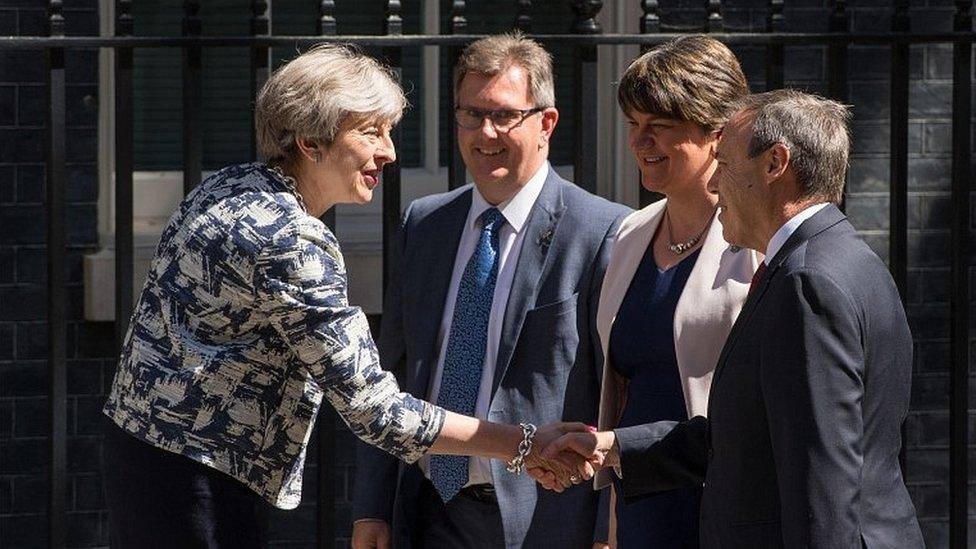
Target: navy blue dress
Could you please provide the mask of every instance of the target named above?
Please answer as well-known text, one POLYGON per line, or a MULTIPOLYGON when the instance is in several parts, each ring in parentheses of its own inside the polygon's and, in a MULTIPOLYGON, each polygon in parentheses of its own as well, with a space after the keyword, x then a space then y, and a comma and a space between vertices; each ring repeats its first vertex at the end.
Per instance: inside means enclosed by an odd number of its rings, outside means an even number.
MULTIPOLYGON (((613 367, 619 375, 629 380, 626 403, 618 426, 623 427, 664 420, 681 421, 687 419, 686 406, 677 366, 674 344, 673 322, 676 305, 698 256, 697 250, 666 271, 659 271, 653 256, 653 247, 649 245, 621 304, 609 339, 609 354, 613 367)), ((657 549, 698 548, 698 524, 701 487, 694 487, 651 494, 631 503, 625 503, 621 497, 617 499, 616 508, 618 545, 620 549, 650 548, 657 549)), ((614 476, 620 494, 619 479, 614 476)))

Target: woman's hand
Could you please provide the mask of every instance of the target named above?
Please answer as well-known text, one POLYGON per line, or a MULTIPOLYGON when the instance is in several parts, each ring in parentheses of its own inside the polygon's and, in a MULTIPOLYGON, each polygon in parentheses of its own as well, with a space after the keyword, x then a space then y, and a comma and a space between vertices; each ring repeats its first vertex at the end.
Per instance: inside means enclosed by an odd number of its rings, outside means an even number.
POLYGON ((552 445, 572 434, 585 436, 593 432, 594 428, 581 423, 555 423, 539 429, 534 439, 533 450, 526 459, 526 466, 529 474, 547 488, 560 492, 564 489, 592 478, 595 473, 603 464, 603 454, 593 451, 588 451, 583 445, 567 446, 563 442, 558 450, 554 450, 552 445))

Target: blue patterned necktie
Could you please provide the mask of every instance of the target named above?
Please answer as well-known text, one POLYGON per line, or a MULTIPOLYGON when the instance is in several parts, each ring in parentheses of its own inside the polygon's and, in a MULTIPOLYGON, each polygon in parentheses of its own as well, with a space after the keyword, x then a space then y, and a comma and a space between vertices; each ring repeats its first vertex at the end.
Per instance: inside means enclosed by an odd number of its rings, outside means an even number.
MULTIPOLYGON (((449 332, 437 405, 464 415, 473 416, 480 387, 487 346, 488 325, 498 270, 499 242, 499 230, 505 220, 498 209, 490 208, 482 213, 480 217, 482 228, 478 243, 464 270, 459 286, 449 332)), ((436 455, 431 457, 430 474, 433 484, 444 502, 448 502, 467 484, 469 459, 464 456, 446 456, 436 455)))

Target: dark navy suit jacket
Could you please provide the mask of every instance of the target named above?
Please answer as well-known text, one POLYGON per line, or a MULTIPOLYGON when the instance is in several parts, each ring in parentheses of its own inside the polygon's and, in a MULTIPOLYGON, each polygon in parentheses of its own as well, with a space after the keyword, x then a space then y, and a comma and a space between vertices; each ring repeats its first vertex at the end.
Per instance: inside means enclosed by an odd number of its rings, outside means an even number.
POLYGON ((912 362, 912 340, 897 289, 883 262, 865 245, 842 213, 831 204, 803 223, 770 261, 768 270, 754 287, 723 348, 712 382, 707 420, 700 416, 683 423, 658 423, 618 430, 625 498, 693 482, 705 482, 701 510, 701 544, 703 548, 919 548, 924 547, 914 509, 899 469, 900 428, 908 410, 912 362))
MULTIPOLYGON (((523 229, 526 233, 508 300, 494 375, 493 394, 487 420, 510 425, 525 421, 541 426, 556 421, 580 421, 596 425, 603 363, 595 320, 600 289, 617 226, 630 209, 595 196, 561 178, 551 169, 523 229)), ((447 193, 421 198, 407 208, 397 242, 385 300, 379 349, 383 366, 400 374, 401 388, 424 399, 438 355, 436 341, 462 230, 469 211, 473 187, 469 185, 447 193)), ((595 492, 587 482, 557 495, 539 488, 528 475, 516 476, 506 471, 503 463, 493 460, 491 466, 508 547, 589 548, 595 539, 606 541, 606 511, 598 513, 598 502, 608 494, 595 492)), ((381 518, 392 522, 395 548, 410 547, 410 527, 415 521, 417 494, 423 476, 420 467, 403 465, 392 456, 360 444, 354 495, 353 518, 381 518)))

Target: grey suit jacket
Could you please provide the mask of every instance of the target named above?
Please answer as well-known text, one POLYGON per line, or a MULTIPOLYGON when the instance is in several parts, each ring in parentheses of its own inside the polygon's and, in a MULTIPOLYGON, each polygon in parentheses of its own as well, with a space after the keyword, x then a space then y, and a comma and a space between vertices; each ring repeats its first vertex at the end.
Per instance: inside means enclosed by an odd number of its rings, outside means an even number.
MULTIPOLYGON (((541 426, 555 421, 597 422, 602 362, 595 318, 601 283, 618 223, 630 210, 585 192, 551 170, 523 229, 527 231, 518 261, 505 314, 488 421, 511 424, 526 420, 541 426)), ((385 301, 379 347, 383 366, 400 374, 402 388, 424 399, 437 357, 436 340, 459 241, 471 201, 472 186, 417 200, 407 208, 396 247, 385 301)), ((605 536, 606 525, 597 526, 599 495, 588 485, 578 485, 559 495, 542 490, 527 475, 517 476, 508 473, 501 462, 493 461, 491 465, 508 547, 589 547, 596 536, 605 536)), ((423 478, 419 467, 403 465, 390 456, 360 444, 354 495, 353 519, 372 517, 392 520, 395 547, 408 547, 418 488, 423 478)))
POLYGON ((713 378, 707 420, 699 416, 682 423, 665 422, 618 430, 625 498, 704 480, 701 514, 702 548, 923 548, 919 525, 899 468, 900 428, 908 409, 912 360, 912 340, 898 292, 885 266, 863 242, 838 208, 830 205, 803 223, 770 262, 767 272, 752 291, 725 344, 713 378))

